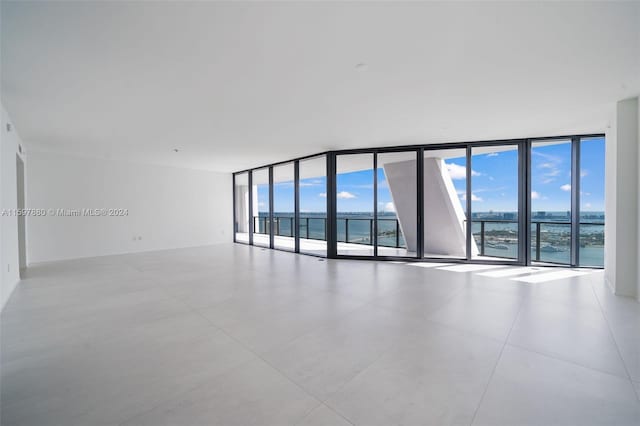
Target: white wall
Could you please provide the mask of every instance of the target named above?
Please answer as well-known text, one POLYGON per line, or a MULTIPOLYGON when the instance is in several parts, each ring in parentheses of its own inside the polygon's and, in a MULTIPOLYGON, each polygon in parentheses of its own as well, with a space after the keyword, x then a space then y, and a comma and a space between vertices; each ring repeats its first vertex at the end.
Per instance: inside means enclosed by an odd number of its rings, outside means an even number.
POLYGON ((640 297, 640 271, 639 264, 640 245, 638 241, 640 234, 639 224, 640 220, 640 201, 638 194, 640 187, 640 177, 637 169, 640 163, 639 140, 639 118, 638 97, 618 102, 609 132, 607 133, 606 196, 605 215, 606 219, 605 260, 605 276, 608 284, 617 295, 640 297))
MULTIPOLYGON (((5 211, 17 208, 16 156, 18 152, 18 147, 22 143, 15 127, 11 126, 11 130, 7 130, 7 124, 12 122, 5 108, 1 106, 1 113, 0 146, 0 209, 5 211)), ((3 308, 19 281, 18 231, 18 220, 16 216, 0 215, 0 309, 3 308)))
POLYGON ((34 151, 29 153, 29 165, 27 173, 27 207, 49 209, 116 208, 128 209, 128 217, 61 217, 57 216, 29 217, 27 221, 27 246, 29 263, 75 258, 204 245, 232 241, 232 190, 231 175, 205 171, 138 164, 120 161, 86 158, 34 151))

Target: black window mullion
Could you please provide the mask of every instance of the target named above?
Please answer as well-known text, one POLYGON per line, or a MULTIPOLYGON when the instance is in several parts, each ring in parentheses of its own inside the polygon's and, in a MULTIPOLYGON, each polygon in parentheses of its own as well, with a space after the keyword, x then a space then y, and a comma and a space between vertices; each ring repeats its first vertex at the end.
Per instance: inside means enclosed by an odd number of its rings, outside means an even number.
POLYGON ((466 259, 471 261, 472 257, 472 237, 473 239, 472 230, 472 220, 471 216, 472 212, 472 194, 471 181, 472 183, 471 174, 472 166, 471 162, 472 150, 471 146, 468 145, 466 148, 466 213, 467 219, 466 224, 466 259))
POLYGON ((269 167, 268 171, 269 173, 269 225, 268 229, 269 235, 269 248, 274 249, 274 241, 275 237, 274 234, 275 228, 273 223, 274 215, 274 198, 273 175, 273 167, 269 167))
POLYGON ((300 200, 299 187, 300 189, 299 180, 300 179, 299 172, 299 159, 294 162, 294 230, 292 230, 294 237, 294 252, 299 253, 300 251, 300 238, 299 234, 300 224, 300 200))
POLYGON ((336 258, 337 254, 337 218, 336 187, 336 156, 334 152, 329 152, 326 157, 327 165, 326 169, 327 177, 327 222, 326 226, 327 254, 327 258, 336 258))
POLYGON ((579 266, 579 253, 580 211, 580 138, 574 137, 572 139, 571 150, 571 266, 579 266))
POLYGON ((518 211, 517 215, 518 219, 518 262, 522 264, 526 264, 526 248, 529 247, 527 241, 527 229, 526 213, 525 213, 527 206, 527 187, 528 183, 527 176, 527 167, 526 142, 522 142, 518 144, 518 211))
POLYGON ((377 201, 378 195, 377 186, 378 182, 377 177, 377 152, 373 152, 373 171, 374 175, 373 190, 374 191, 373 198, 373 229, 372 242, 374 250, 374 257, 378 257, 378 245, 377 241, 378 231, 378 220, 377 222, 378 214, 378 208, 377 201))
POLYGON ((416 219, 417 221, 417 236, 416 240, 417 244, 416 251, 416 257, 422 259, 424 256, 424 148, 419 148, 417 151, 416 165, 417 169, 417 215, 416 219))
POLYGON ((236 243, 237 223, 238 223, 236 207, 236 200, 237 196, 236 191, 236 173, 232 174, 232 191, 233 201, 232 205, 233 211, 233 242, 236 243))
POLYGON ((253 245, 254 224, 253 209, 253 172, 251 169, 248 173, 248 204, 249 226, 249 245, 253 245))

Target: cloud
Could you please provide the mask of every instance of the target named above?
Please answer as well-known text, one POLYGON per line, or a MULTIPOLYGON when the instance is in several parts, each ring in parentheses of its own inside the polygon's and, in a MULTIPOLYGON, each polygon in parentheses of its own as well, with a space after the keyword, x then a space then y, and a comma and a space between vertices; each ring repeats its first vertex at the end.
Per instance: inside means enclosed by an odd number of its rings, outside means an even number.
POLYGON ((580 176, 582 177, 586 177, 589 173, 588 170, 583 170, 580 172, 580 176))
POLYGON ((539 168, 546 169, 554 169, 556 168, 556 164, 548 162, 546 163, 542 163, 538 165, 539 168))
MULTIPOLYGON (((483 200, 482 198, 477 196, 473 193, 471 195, 471 200, 474 201, 478 202, 482 202, 483 200)), ((467 198, 466 197, 466 193, 464 194, 462 194, 461 198, 464 202, 467 198)))
POLYGON ((532 191, 531 194, 531 199, 533 200, 538 199, 540 198, 540 194, 536 191, 532 191))
POLYGON ((305 178, 307 179, 301 179, 299 183, 300 188, 301 187, 305 187, 324 186, 325 182, 321 179, 309 178, 305 178))
POLYGON ((591 208, 592 206, 592 204, 590 203, 586 203, 585 206, 587 208, 591 208))
POLYGON ((265 207, 266 205, 266 203, 261 201, 259 202, 258 203, 258 207, 265 207))
POLYGON ((498 153, 494 152, 488 154, 485 156, 490 157, 495 157, 499 155, 498 153))
MULTIPOLYGON (((452 180, 456 180, 465 179, 466 177, 466 167, 453 163, 445 163, 447 169, 452 180)), ((478 176, 482 175, 479 172, 472 170, 471 173, 472 176, 478 176)))
POLYGON ((337 198, 340 199, 350 199, 357 198, 356 195, 353 194, 347 191, 342 191, 337 193, 337 198))
POLYGON ((543 179, 542 183, 544 184, 548 184, 556 180, 554 179, 556 178, 551 177, 549 178, 543 179))
POLYGON ((393 202, 387 202, 384 206, 384 212, 395 212, 395 206, 393 202))
POLYGON ((563 191, 570 192, 571 190, 571 185, 569 184, 565 184, 560 187, 560 189, 563 191))
MULTIPOLYGON (((337 193, 337 198, 342 199, 348 199, 357 198, 356 195, 346 191, 342 191, 337 193)), ((328 195, 324 192, 318 194, 319 197, 326 198, 327 196, 328 195)))

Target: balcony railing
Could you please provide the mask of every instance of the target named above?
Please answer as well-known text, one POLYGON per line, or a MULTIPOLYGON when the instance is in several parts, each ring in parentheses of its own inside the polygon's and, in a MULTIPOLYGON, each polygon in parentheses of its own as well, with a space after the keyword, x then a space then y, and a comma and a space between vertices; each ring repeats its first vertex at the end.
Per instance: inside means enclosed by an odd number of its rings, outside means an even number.
MULTIPOLYGON (((337 218, 338 230, 338 241, 356 244, 371 245, 373 241, 373 218, 337 218)), ((399 221, 395 219, 384 219, 378 218, 378 246, 398 248, 404 247, 404 240, 401 234, 399 221)), ((305 239, 326 240, 327 218, 300 217, 300 237, 305 239)), ((295 222, 294 218, 289 216, 273 216, 274 236, 294 237, 295 222)), ((260 234, 269 234, 269 218, 255 216, 254 221, 254 232, 260 234)))
MULTIPOLYGON (((473 235, 480 255, 485 256, 517 259, 518 236, 518 220, 496 219, 471 220, 473 235)), ((531 256, 533 261, 570 264, 571 226, 570 222, 542 221, 532 221, 531 226, 531 256)), ((337 218, 338 233, 338 242, 368 245, 373 245, 374 223, 373 218, 337 218)), ((580 239, 580 247, 595 247, 599 249, 592 259, 579 262, 593 266, 602 266, 602 256, 599 251, 604 242, 604 223, 580 222, 581 227, 591 227, 593 232, 587 233, 581 230, 580 239), (592 229, 602 227, 602 232, 592 229)), ((402 248, 406 247, 398 219, 378 218, 378 245, 383 247, 402 248)), ((327 218, 317 217, 300 217, 300 238, 326 241, 327 218)), ((295 219, 290 216, 273 216, 274 236, 294 237, 295 219)), ((254 219, 254 233, 269 234, 269 217, 256 217, 254 219)))

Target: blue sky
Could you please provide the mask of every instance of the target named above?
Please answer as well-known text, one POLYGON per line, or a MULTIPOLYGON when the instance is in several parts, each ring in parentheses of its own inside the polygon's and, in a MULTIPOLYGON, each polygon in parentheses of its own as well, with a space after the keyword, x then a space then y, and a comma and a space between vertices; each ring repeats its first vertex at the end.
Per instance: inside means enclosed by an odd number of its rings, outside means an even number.
MULTIPOLYGON (((517 150, 478 154, 472 156, 472 208, 473 212, 504 211, 517 211, 517 150)), ((532 211, 565 211, 570 209, 571 178, 570 171, 571 162, 570 143, 544 146, 532 146, 532 211)), ((583 141, 581 149, 581 211, 604 211, 604 137, 583 141)), ((338 212, 373 212, 373 170, 365 170, 337 175, 338 212)), ((300 212, 326 212, 326 177, 319 177, 300 180, 300 212)), ((445 160, 460 200, 464 205, 466 184, 465 157, 445 160)), ((293 182, 285 182, 274 185, 274 212, 293 212, 293 182)), ((378 208, 380 212, 394 212, 393 203, 383 170, 378 170, 378 208)), ((268 212, 268 185, 258 185, 259 212, 268 212)))

